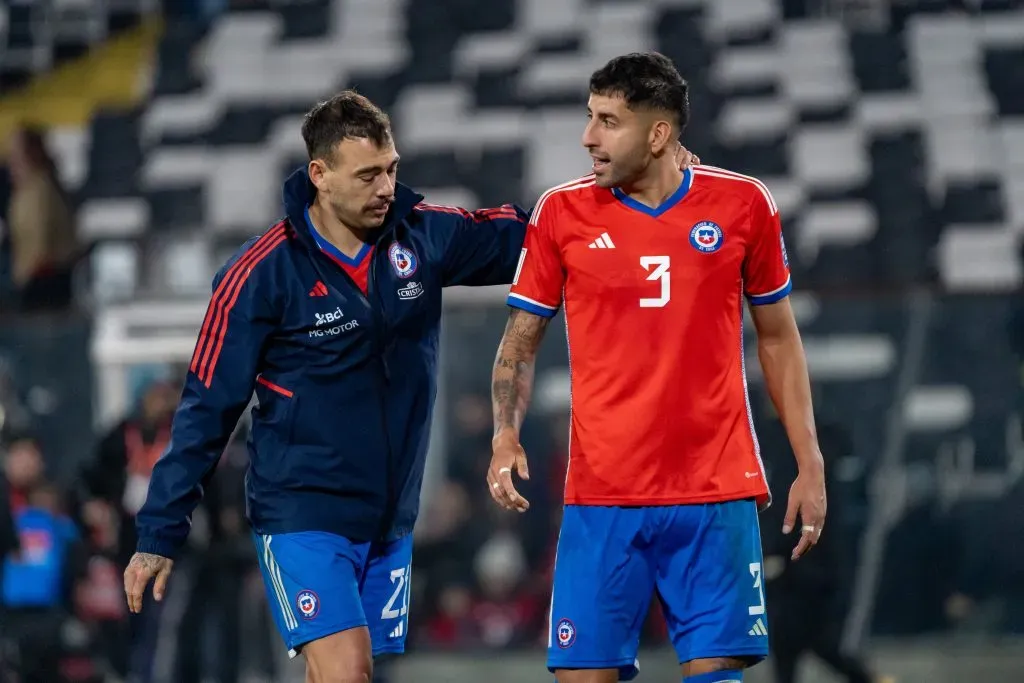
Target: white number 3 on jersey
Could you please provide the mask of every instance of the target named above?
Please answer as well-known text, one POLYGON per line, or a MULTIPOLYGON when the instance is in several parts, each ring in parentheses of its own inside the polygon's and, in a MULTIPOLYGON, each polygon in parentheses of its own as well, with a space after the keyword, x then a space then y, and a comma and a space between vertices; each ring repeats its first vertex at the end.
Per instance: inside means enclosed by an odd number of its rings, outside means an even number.
POLYGON ((660 281, 660 296, 656 298, 640 298, 640 307, 663 307, 669 302, 671 293, 670 282, 670 256, 641 256, 640 263, 649 273, 646 279, 650 281, 660 281))

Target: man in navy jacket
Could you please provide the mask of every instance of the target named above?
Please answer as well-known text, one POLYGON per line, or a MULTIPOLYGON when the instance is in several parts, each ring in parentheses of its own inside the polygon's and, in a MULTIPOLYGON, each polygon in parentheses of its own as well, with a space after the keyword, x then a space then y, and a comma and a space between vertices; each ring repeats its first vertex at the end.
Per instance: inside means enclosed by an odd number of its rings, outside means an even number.
POLYGON ((147 500, 137 517, 139 544, 124 577, 130 609, 139 612, 147 583, 155 577, 154 596, 161 600, 174 558, 188 535, 191 515, 237 421, 255 391, 247 482, 248 513, 275 621, 293 657, 300 649, 307 659, 307 682, 372 681, 373 656, 405 650, 413 528, 417 513, 436 386, 437 357, 443 286, 508 284, 513 279, 524 238, 527 214, 513 205, 473 212, 423 203, 421 195, 396 182, 398 160, 387 115, 362 96, 348 90, 310 110, 301 129, 311 161, 287 180, 284 191, 287 217, 245 245, 219 270, 173 424, 169 449, 153 469, 147 500))
POLYGON ((218 273, 172 429, 170 446, 152 472, 147 501, 137 516, 138 546, 124 577, 131 610, 139 612, 146 583, 155 576, 154 595, 161 599, 174 558, 187 538, 191 515, 235 425, 255 390, 247 487, 248 512, 269 597, 278 626, 293 656, 302 648, 313 681, 369 681, 372 675, 372 655, 403 652, 406 635, 413 524, 417 513, 434 398, 442 287, 457 285, 493 285, 511 282, 521 249, 527 214, 512 205, 474 212, 422 203, 422 196, 396 182, 398 160, 387 115, 359 94, 346 91, 309 111, 302 129, 311 162, 292 175, 284 187, 286 218, 243 246, 218 273))

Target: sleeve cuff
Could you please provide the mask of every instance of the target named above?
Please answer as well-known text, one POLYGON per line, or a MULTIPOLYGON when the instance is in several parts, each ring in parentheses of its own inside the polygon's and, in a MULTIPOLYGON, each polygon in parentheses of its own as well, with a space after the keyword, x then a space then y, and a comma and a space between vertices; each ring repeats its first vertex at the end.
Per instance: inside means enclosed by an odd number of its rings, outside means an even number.
POLYGON ((510 293, 507 298, 506 304, 546 318, 551 318, 559 311, 557 306, 553 307, 530 298, 518 294, 510 293))
POLYGON ((174 559, 180 550, 180 544, 167 539, 152 537, 140 537, 136 547, 136 552, 158 555, 170 559, 174 559))
POLYGON ((791 277, 788 277, 785 283, 780 287, 773 291, 763 294, 747 294, 748 301, 752 305, 763 305, 775 303, 781 300, 790 294, 792 290, 792 286, 791 277))

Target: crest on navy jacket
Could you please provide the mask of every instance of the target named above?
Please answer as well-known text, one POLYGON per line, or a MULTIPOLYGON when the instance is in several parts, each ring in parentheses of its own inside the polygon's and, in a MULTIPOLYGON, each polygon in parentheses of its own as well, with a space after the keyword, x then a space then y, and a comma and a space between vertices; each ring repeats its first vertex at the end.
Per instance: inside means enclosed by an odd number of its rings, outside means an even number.
POLYGON ((389 260, 397 275, 401 278, 406 278, 410 277, 416 272, 417 266, 417 262, 415 254, 409 249, 397 242, 393 242, 388 251, 389 260))

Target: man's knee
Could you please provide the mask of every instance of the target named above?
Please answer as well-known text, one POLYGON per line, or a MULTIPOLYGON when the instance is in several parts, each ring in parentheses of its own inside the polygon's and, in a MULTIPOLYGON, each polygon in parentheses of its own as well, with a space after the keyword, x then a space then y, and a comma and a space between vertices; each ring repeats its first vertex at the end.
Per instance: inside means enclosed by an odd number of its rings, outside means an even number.
POLYGON ((372 658, 368 659, 359 658, 353 659, 338 656, 323 661, 323 658, 315 659, 307 658, 307 670, 306 683, 371 683, 373 676, 372 658))
POLYGON ((742 670, 754 664, 758 660, 742 657, 735 658, 729 657, 715 657, 690 660, 682 665, 682 672, 684 683, 689 683, 692 677, 695 683, 719 683, 725 683, 733 681, 742 681, 742 670), (733 673, 732 679, 726 674, 733 673))
POLYGON ((373 665, 372 650, 368 631, 363 627, 334 634, 305 645, 302 650, 307 662, 306 683, 371 683, 373 676, 373 665))
POLYGON ((372 679, 372 673, 348 671, 335 671, 337 672, 327 673, 320 672, 319 674, 307 675, 306 683, 371 683, 372 679))
POLYGON ((616 683, 619 679, 619 673, 617 669, 559 669, 555 671, 557 683, 616 683))

